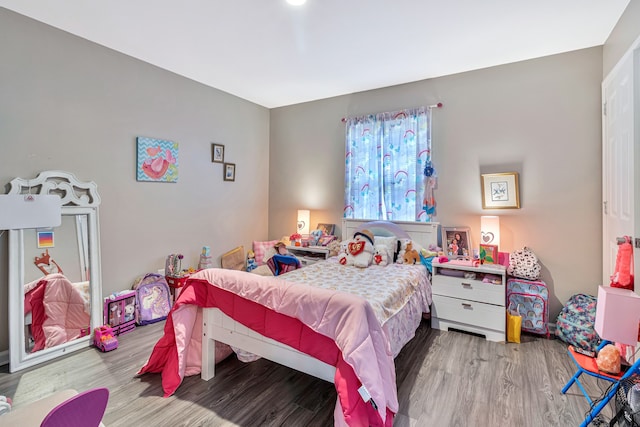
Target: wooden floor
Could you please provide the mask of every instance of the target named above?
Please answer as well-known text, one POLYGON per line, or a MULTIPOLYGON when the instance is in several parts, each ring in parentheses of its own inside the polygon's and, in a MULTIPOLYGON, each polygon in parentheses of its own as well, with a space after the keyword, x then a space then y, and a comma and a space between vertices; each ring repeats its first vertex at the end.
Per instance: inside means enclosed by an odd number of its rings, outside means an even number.
MULTIPOLYGON (((333 385, 265 360, 244 364, 232 356, 218 365, 215 378, 206 383, 197 376, 187 378, 172 397, 163 399, 160 374, 134 375, 148 357, 154 344, 162 334, 163 323, 135 328, 134 332, 121 336, 118 349, 104 354, 91 347, 50 363, 9 375, 7 366, 0 367, 0 394, 13 397, 15 408, 64 388, 82 390, 103 386, 110 390, 109 404, 103 422, 107 426, 332 426, 336 393, 333 385)), ((575 370, 566 353, 565 343, 526 335, 521 344, 492 343, 470 334, 432 330, 425 321, 413 339, 396 359, 398 393, 400 408, 394 426, 546 426, 578 426, 590 406, 575 385, 565 396, 559 392, 575 370)), ((610 383, 590 378, 583 380, 593 398, 600 396, 610 383)), ((613 417, 610 404, 603 412, 605 420, 613 417)))

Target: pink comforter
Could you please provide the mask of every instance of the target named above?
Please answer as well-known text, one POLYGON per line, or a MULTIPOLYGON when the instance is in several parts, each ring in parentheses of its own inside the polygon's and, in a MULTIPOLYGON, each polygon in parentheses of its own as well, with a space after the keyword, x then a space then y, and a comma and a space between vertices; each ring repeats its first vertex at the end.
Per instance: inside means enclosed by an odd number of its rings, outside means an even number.
MULTIPOLYGON (((188 304, 206 307, 218 307, 231 317, 241 304, 227 301, 226 290, 245 300, 258 304, 273 312, 289 317, 292 325, 295 319, 314 334, 316 341, 327 337, 334 341, 339 354, 335 363, 337 368, 335 382, 338 395, 335 417, 335 425, 393 425, 393 416, 398 410, 394 363, 389 344, 369 304, 362 298, 349 294, 289 282, 272 277, 264 277, 237 271, 218 269, 207 269, 192 275, 170 314, 165 327, 165 334, 156 345, 148 361, 139 373, 162 372, 165 395, 171 395, 179 385, 185 374, 194 374, 198 370, 190 366, 200 353, 200 335, 195 332, 196 310, 188 309, 188 304), (364 405, 356 390, 361 385, 365 386, 377 406, 375 411, 370 404, 364 405)), ((261 319, 250 319, 256 310, 250 309, 238 313, 239 321, 256 330, 261 319)), ((316 357, 313 343, 294 344, 285 337, 274 337, 316 357)), ((266 327, 259 333, 272 337, 270 331, 275 331, 282 336, 282 324, 275 328, 266 327)), ((297 328, 293 334, 301 335, 297 328)))
POLYGON ((90 316, 86 310, 86 302, 80 292, 64 275, 57 273, 48 275, 25 285, 25 315, 32 312, 32 333, 35 342, 32 352, 55 346, 89 334, 90 330, 90 316))

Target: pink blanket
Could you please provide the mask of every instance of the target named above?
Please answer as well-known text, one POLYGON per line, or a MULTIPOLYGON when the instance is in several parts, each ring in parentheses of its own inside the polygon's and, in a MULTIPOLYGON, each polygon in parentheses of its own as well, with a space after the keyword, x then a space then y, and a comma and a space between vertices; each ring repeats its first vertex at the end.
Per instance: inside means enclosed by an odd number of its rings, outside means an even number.
POLYGON ((32 352, 55 346, 89 334, 90 330, 90 315, 85 310, 87 306, 83 296, 74 285, 62 274, 54 273, 25 285, 25 315, 32 312, 32 334, 35 342, 32 352))
POLYGON ((337 368, 335 382, 338 395, 335 424, 364 425, 393 425, 393 416, 398 409, 394 364, 388 341, 369 304, 362 298, 352 295, 290 282, 271 277, 264 277, 237 271, 218 269, 207 269, 192 275, 167 320, 165 335, 156 345, 149 360, 139 372, 162 372, 165 395, 171 395, 179 385, 184 375, 196 373, 193 366, 188 366, 199 353, 201 336, 194 332, 196 320, 196 310, 188 309, 188 304, 206 307, 218 307, 224 312, 266 336, 281 335, 275 338, 316 357, 314 347, 328 347, 317 345, 318 340, 329 338, 334 342, 339 354, 335 363, 337 368), (269 312, 278 313, 280 317, 261 314, 253 317, 272 318, 281 323, 277 327, 259 326, 259 319, 251 319, 256 307, 241 309, 243 304, 234 303, 223 289, 249 302, 263 307, 269 312), (361 385, 365 386, 377 406, 376 410, 358 411, 353 408, 365 406, 372 409, 370 404, 364 405, 356 390, 361 385), (292 342, 282 333, 282 319, 287 316, 297 338, 308 337, 305 342, 292 342), (295 322, 299 322, 314 335, 302 333, 294 326, 295 322))

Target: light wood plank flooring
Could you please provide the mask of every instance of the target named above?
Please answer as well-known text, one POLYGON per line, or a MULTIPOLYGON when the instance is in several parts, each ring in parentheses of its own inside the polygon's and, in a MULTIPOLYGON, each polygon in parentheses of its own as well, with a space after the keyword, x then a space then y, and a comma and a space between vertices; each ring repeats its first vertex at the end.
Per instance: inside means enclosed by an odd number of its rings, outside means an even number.
MULTIPOLYGON (((47 364, 9 375, 7 366, 0 367, 0 394, 13 397, 15 408, 64 388, 85 389, 102 386, 107 387, 111 393, 104 420, 105 426, 329 426, 333 424, 333 411, 336 395, 333 385, 265 360, 244 364, 232 356, 218 365, 215 378, 205 383, 197 376, 187 378, 171 398, 162 398, 161 378, 159 374, 134 375, 148 357, 154 344, 162 334, 163 322, 136 328, 133 332, 120 336, 119 349, 106 353, 89 348, 47 364)), ((522 344, 489 343, 484 338, 459 332, 431 330, 425 320, 416 335, 396 359, 398 393, 400 408, 394 426, 531 426, 578 426, 589 407, 576 385, 564 396, 559 392, 575 370, 566 353, 566 344, 556 340, 524 335, 522 344)), ((589 378, 583 381, 593 398, 600 396, 610 383, 589 378)), ((611 418, 613 411, 610 404, 603 413, 605 419, 611 418)))

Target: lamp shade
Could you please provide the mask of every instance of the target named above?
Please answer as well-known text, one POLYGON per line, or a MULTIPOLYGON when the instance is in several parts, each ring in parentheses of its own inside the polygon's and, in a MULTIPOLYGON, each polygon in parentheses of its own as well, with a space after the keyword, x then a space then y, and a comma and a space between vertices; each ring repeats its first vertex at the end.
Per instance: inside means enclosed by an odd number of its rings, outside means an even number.
POLYGON ((500 246, 500 223, 499 216, 481 216, 481 244, 493 245, 500 246))
POLYGON ((310 230, 310 210, 297 210, 297 232, 300 234, 309 234, 310 230))
POLYGON ((636 346, 638 339, 638 329, 640 317, 640 296, 631 290, 606 286, 600 286, 598 292, 595 323, 595 330, 599 334, 600 338, 614 342, 636 346))

